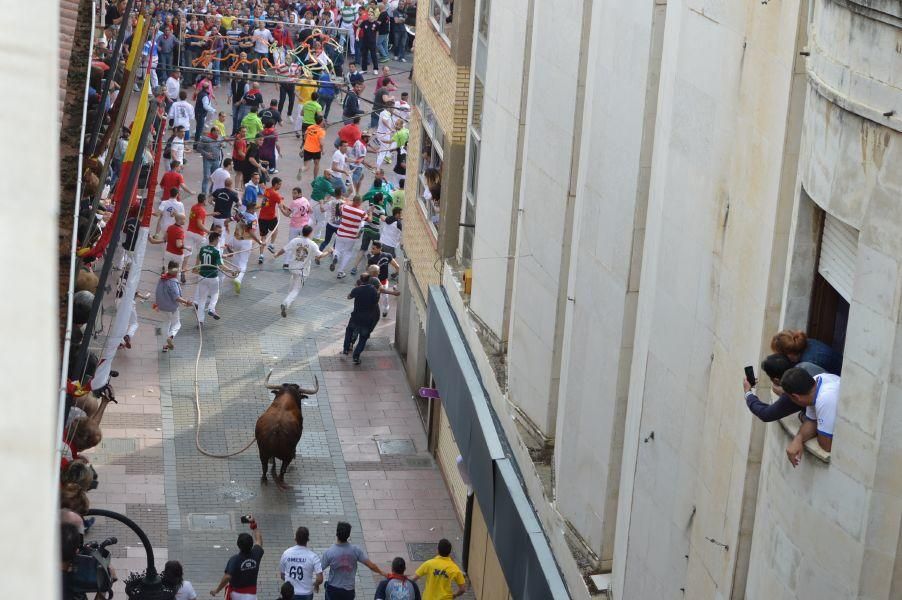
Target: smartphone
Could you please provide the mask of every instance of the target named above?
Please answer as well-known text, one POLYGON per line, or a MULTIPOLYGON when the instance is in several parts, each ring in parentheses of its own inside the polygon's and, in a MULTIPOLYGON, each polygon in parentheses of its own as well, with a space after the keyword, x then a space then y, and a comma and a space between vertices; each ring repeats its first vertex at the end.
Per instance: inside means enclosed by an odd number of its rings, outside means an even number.
POLYGON ((750 386, 754 387, 756 385, 756 381, 753 366, 746 366, 744 370, 746 379, 750 386))

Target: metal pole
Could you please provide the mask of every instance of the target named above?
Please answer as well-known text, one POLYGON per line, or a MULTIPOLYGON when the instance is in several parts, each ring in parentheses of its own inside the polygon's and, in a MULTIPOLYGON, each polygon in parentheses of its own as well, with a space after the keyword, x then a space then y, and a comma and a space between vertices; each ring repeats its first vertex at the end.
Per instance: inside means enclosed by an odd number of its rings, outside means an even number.
POLYGON ((103 120, 103 111, 114 79, 118 70, 119 62, 127 31, 126 21, 131 15, 135 0, 127 0, 127 4, 119 28, 111 60, 111 65, 106 77, 103 82, 95 120, 86 150, 86 155, 93 156, 95 151, 103 120))
POLYGON ((116 222, 106 225, 114 228, 108 245, 105 251, 103 267, 99 279, 97 290, 85 329, 85 333, 80 347, 76 364, 76 371, 79 375, 79 381, 84 381, 85 369, 87 364, 89 345, 93 334, 94 326, 102 301, 104 292, 113 264, 114 256, 132 197, 136 189, 143 160, 144 151, 159 103, 154 97, 141 131, 135 155, 122 195, 120 196, 116 222))

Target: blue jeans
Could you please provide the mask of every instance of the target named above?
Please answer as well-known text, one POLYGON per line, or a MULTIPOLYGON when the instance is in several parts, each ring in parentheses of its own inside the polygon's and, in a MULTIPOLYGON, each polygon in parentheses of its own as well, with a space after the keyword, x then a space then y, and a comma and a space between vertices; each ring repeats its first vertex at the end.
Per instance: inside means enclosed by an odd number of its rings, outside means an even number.
POLYGON ((203 158, 203 177, 201 189, 201 193, 207 194, 210 184, 209 176, 222 164, 219 161, 203 158))
POLYGON ((346 590, 342 588, 334 587, 327 583, 325 586, 325 600, 355 600, 355 590, 346 590))
POLYGON ((312 594, 305 594, 297 595, 299 594, 294 595, 293 600, 314 600, 314 594, 310 593, 312 594))
POLYGON ((395 59, 399 61, 406 58, 406 53, 407 39, 408 35, 405 27, 402 25, 395 28, 394 33, 394 45, 395 59))
POLYGON ((383 58, 388 58, 389 54, 388 46, 389 38, 389 34, 379 34, 377 41, 377 45, 380 57, 383 58))
POLYGON ((159 80, 161 83, 165 82, 171 70, 173 70, 173 56, 172 52, 167 53, 159 52, 158 57, 157 75, 159 80))
POLYGON ((346 328, 343 348, 344 352, 350 352, 355 336, 357 342, 352 355, 355 360, 359 360, 362 353, 365 349, 366 344, 373 328, 370 326, 357 324, 350 320, 346 328))

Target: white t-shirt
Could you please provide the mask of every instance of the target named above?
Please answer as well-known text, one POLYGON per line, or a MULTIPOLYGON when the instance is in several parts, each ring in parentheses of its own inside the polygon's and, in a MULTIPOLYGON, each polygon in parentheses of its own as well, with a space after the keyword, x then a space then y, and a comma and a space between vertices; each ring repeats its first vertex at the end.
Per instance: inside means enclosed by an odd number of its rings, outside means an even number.
POLYGON ((168 116, 173 120, 173 127, 182 126, 189 131, 191 122, 194 118, 194 107, 186 101, 180 100, 173 103, 170 108, 168 116))
POLYGON ((386 246, 397 248, 400 244, 402 234, 402 230, 398 226, 398 221, 393 221, 390 225, 383 220, 380 225, 380 241, 386 246))
POLYGON ((160 231, 164 233, 175 221, 175 214, 185 214, 184 206, 182 202, 176 198, 171 198, 162 201, 159 206, 159 210, 161 214, 160 221, 160 231))
POLYGON ((262 54, 269 54, 269 45, 274 42, 274 38, 269 30, 265 28, 257 29, 253 32, 254 48, 255 51, 262 54))
POLYGON ((171 145, 171 154, 172 160, 176 160, 183 164, 184 164, 184 157, 185 149, 184 138, 173 138, 171 145))
POLYGON ((175 600, 196 600, 198 597, 192 585, 189 581, 183 581, 182 585, 176 593, 175 596, 175 600))
POLYGON ((180 81, 170 76, 166 81, 165 85, 165 89, 167 97, 174 102, 178 100, 179 93, 180 89, 180 81))
POLYGON ((338 170, 347 171, 347 159, 346 155, 339 150, 335 150, 333 154, 332 160, 333 166, 332 165, 333 170, 338 170))
POLYGON ((841 378, 836 375, 824 373, 815 376, 816 388, 814 403, 806 408, 806 416, 808 420, 816 421, 818 434, 832 438, 834 430, 836 413, 840 389, 841 378))
POLYGON ((386 137, 390 138, 394 130, 394 118, 392 114, 388 109, 383 109, 379 115, 379 122, 376 133, 377 137, 382 141, 382 138, 386 137))
POLYGON ((300 274, 306 277, 310 274, 312 260, 324 254, 319 251, 318 245, 310 239, 302 236, 297 236, 287 243, 283 249, 289 265, 289 270, 296 274, 300 274))
MULTIPOLYGON (((297 545, 284 550, 280 562, 280 571, 286 580, 293 585, 295 595, 313 594, 314 589, 315 575, 322 573, 321 561, 318 555, 307 547, 297 545)), ((312 243, 308 238, 295 238, 292 242, 299 239, 312 243)))
POLYGON ((218 190, 225 187, 225 180, 231 177, 231 173, 226 169, 222 167, 219 167, 211 173, 210 177, 211 181, 211 190, 218 190))

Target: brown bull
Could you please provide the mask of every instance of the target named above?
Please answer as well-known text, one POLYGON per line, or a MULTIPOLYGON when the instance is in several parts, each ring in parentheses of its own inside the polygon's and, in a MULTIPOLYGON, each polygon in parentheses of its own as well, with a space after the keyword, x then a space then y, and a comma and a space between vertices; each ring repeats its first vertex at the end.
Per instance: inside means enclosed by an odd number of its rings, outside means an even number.
POLYGON ((295 457, 297 445, 301 438, 303 430, 302 400, 318 392, 318 379, 315 378, 315 389, 309 390, 294 384, 286 383, 279 385, 269 385, 270 371, 266 377, 264 384, 275 396, 271 406, 256 420, 255 435, 262 467, 261 483, 267 484, 267 467, 271 463, 272 475, 280 489, 285 489, 284 476, 289 464, 295 457), (275 459, 281 460, 281 471, 276 476, 275 459))

